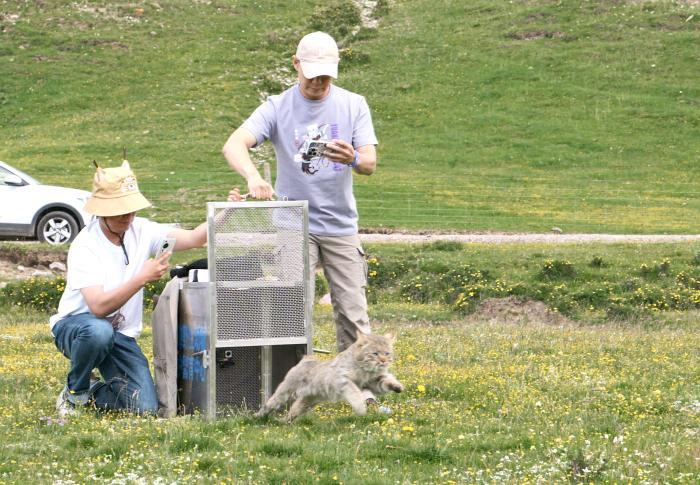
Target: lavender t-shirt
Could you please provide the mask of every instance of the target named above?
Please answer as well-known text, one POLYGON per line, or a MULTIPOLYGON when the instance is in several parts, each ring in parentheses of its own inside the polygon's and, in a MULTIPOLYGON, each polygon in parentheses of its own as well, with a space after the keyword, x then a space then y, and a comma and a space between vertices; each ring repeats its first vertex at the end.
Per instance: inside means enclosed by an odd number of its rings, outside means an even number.
POLYGON ((256 146, 268 139, 273 143, 277 160, 277 175, 275 190, 278 197, 290 200, 309 200, 309 231, 313 234, 329 236, 344 236, 358 233, 358 214, 352 188, 352 169, 347 165, 333 162, 322 156, 314 156, 308 149, 310 141, 322 139, 341 139, 350 143, 356 148, 377 142, 368 105, 363 97, 331 84, 329 95, 321 100, 308 100, 301 93, 296 84, 279 95, 270 96, 242 125, 256 137, 256 146))

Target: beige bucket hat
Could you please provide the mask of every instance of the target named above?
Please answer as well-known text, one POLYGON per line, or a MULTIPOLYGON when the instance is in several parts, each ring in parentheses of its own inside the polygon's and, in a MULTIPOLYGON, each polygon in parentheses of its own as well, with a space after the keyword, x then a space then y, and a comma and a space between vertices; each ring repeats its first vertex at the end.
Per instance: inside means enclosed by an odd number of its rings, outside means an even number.
POLYGON ((120 167, 105 168, 97 167, 93 182, 93 188, 91 196, 84 207, 85 211, 97 216, 107 217, 128 214, 151 206, 150 202, 140 193, 135 175, 130 168, 128 161, 124 160, 120 167))

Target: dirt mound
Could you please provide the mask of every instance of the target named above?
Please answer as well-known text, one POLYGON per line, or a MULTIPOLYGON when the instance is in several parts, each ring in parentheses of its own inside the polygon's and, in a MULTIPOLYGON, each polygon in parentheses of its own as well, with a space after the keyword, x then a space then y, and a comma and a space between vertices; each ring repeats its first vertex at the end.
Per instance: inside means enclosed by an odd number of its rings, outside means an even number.
POLYGON ((0 247, 0 288, 8 281, 37 277, 49 277, 64 274, 67 255, 67 251, 56 251, 26 250, 15 247, 0 247))
POLYGON ((514 32, 507 34, 507 37, 512 39, 528 41, 533 40, 557 38, 564 39, 568 39, 565 33, 558 31, 543 31, 539 30, 539 31, 514 32))
POLYGON ((42 265, 47 266, 53 262, 61 262, 65 263, 67 258, 67 251, 52 251, 30 250, 24 250, 14 247, 4 248, 0 247, 0 259, 25 266, 37 266, 42 265))
POLYGON ((503 298, 495 298, 484 300, 475 311, 471 317, 477 320, 499 323, 517 324, 536 323, 552 325, 559 325, 571 323, 569 319, 562 315, 549 309, 543 302, 521 297, 510 296, 503 298))

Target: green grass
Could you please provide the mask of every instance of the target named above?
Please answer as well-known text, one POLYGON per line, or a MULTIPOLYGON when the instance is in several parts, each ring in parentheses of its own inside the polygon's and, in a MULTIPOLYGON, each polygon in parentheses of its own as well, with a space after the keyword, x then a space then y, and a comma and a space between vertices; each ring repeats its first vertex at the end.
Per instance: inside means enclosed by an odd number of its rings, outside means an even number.
MULTIPOLYGON (((375 325, 375 331, 393 331, 399 334, 395 372, 407 387, 405 393, 382 400, 394 412, 389 416, 372 409, 367 417, 354 417, 346 404, 326 404, 291 425, 239 416, 208 423, 196 417, 156 420, 117 415, 98 418, 89 413, 65 423, 56 423, 53 402, 67 370, 67 363, 47 336, 46 314, 4 311, 0 327, 0 427, 4 436, 0 454, 0 481, 50 483, 57 479, 79 483, 98 481, 161 483, 179 482, 326 483, 382 483, 563 482, 655 482, 694 483, 700 478, 698 463, 698 349, 697 313, 685 315, 692 328, 643 330, 632 326, 551 326, 539 324, 508 325, 458 320, 442 323, 407 321, 403 316, 375 325)), ((315 347, 334 348, 331 312, 319 307, 316 313, 315 347)), ((139 342, 150 355, 151 331, 148 327, 139 342)))
MULTIPOLYGON (((545 231, 556 225, 568 232, 698 233, 697 155, 700 151, 697 74, 700 17, 684 2, 537 2, 414 0, 407 2, 387 2, 378 30, 364 30, 344 44, 353 51, 341 67, 340 85, 364 94, 370 103, 380 143, 380 165, 375 177, 357 177, 356 191, 363 227, 449 230, 545 231)), ((259 91, 277 92, 282 88, 278 68, 287 65, 299 36, 324 17, 327 28, 337 28, 341 7, 316 16, 328 3, 300 0, 289 2, 189 2, 178 0, 140 6, 107 2, 3 2, 0 47, 3 82, 0 88, 0 159, 17 165, 47 182, 89 188, 92 158, 103 164, 117 163, 125 145, 145 192, 156 205, 144 214, 160 220, 193 224, 204 219, 206 200, 221 200, 230 186, 242 183, 227 167, 219 151, 228 136, 259 103, 259 91)), ((256 157, 270 158, 268 149, 256 157)))
MULTIPOLYGON (((476 314, 463 315, 434 294, 435 301, 409 303, 402 297, 400 282, 411 279, 414 271, 427 276, 465 261, 495 278, 518 280, 527 291, 550 283, 561 288, 559 298, 610 285, 623 297, 625 289, 616 283, 637 277, 659 291, 675 284, 677 272, 697 273, 699 248, 684 244, 620 245, 501 245, 492 247, 441 242, 421 245, 373 245, 367 252, 386 268, 403 261, 405 275, 393 282, 389 270, 370 309, 374 331, 397 333, 395 373, 406 386, 406 392, 382 399, 394 412, 383 415, 374 407, 366 417, 354 417, 346 404, 325 404, 291 425, 239 415, 209 423, 195 416, 158 420, 119 415, 95 416, 89 413, 67 422, 57 422, 53 405, 69 364, 55 348, 47 326, 49 314, 0 302, 0 431, 4 437, 0 453, 0 482, 51 482, 57 478, 80 483, 104 480, 129 483, 212 482, 370 483, 575 482, 696 483, 700 476, 697 433, 700 428, 699 309, 664 309, 639 303, 632 314, 610 320, 582 306, 575 321, 531 318, 511 323, 476 314), (546 265, 545 261, 567 261, 571 264, 546 265)), ((331 309, 317 305, 314 317, 314 348, 334 349, 335 337, 331 309)), ((148 325, 139 343, 150 358, 152 331, 148 325)), ((178 263, 197 259, 201 252, 177 253, 178 263)))

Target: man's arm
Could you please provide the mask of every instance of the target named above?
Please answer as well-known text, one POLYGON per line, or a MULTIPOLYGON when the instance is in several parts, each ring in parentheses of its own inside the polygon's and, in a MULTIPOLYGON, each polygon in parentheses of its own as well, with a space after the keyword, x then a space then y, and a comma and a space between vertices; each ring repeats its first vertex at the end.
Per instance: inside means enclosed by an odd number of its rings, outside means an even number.
MULTIPOLYGON (((202 247, 207 241, 207 228, 208 224, 206 220, 194 229, 190 230, 179 228, 173 228, 167 233, 167 237, 172 237, 176 239, 176 242, 174 250, 179 251, 202 247)), ((227 200, 230 202, 240 202, 242 199, 238 188, 230 190, 227 200)), ((218 220, 218 217, 214 219, 218 220)))
POLYGON ((256 137, 247 128, 239 127, 228 139, 223 148, 223 153, 230 166, 237 172, 246 179, 250 196, 257 199, 271 199, 274 194, 272 186, 263 179, 254 165, 249 154, 249 149, 256 145, 256 137))
POLYGON ((336 139, 329 143, 323 155, 330 160, 348 165, 352 165, 355 160, 355 154, 357 151, 357 162, 354 168, 357 173, 365 175, 371 175, 376 169, 377 162, 376 149, 375 145, 366 145, 359 147, 355 150, 351 144, 342 140, 336 139))
POLYGON ((168 260, 171 253, 167 252, 158 258, 147 260, 139 272, 131 279, 120 286, 109 291, 104 291, 103 285, 87 287, 80 290, 91 312, 97 317, 102 318, 112 313, 120 308, 137 292, 150 281, 155 281, 161 278, 168 269, 168 260))
MULTIPOLYGON (((176 243, 174 249, 176 251, 187 250, 204 246, 207 241, 207 229, 208 223, 205 221, 192 230, 183 229, 181 228, 173 228, 167 233, 167 237, 171 237, 176 239, 176 243)), ((240 202, 242 199, 238 188, 230 190, 227 200, 230 202, 240 202)), ((219 214, 221 217, 223 214, 219 214)))
POLYGON ((173 228, 167 233, 167 237, 171 237, 176 239, 176 243, 174 249, 175 251, 179 251, 202 247, 207 241, 207 221, 199 225, 195 228, 191 230, 179 228, 173 228))
POLYGON ((375 172, 377 164, 376 145, 365 145, 357 148, 357 152, 359 153, 359 160, 355 170, 357 172, 364 175, 370 175, 375 172))

